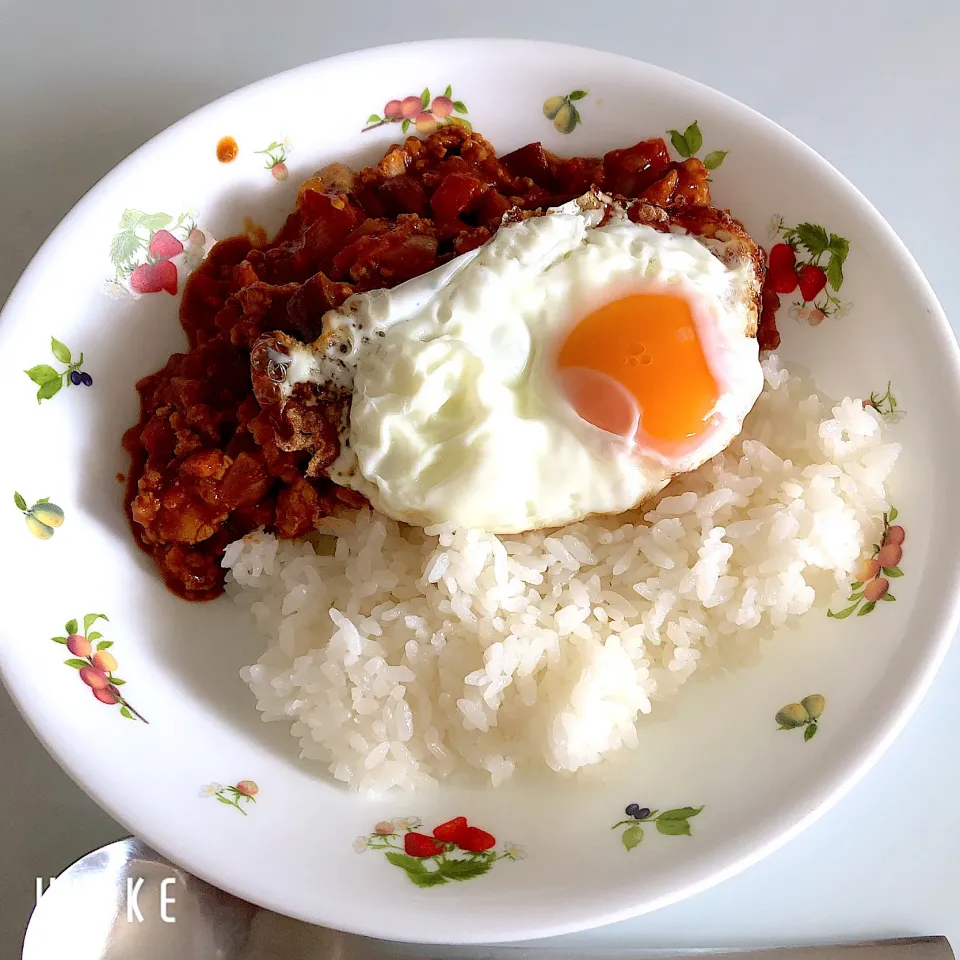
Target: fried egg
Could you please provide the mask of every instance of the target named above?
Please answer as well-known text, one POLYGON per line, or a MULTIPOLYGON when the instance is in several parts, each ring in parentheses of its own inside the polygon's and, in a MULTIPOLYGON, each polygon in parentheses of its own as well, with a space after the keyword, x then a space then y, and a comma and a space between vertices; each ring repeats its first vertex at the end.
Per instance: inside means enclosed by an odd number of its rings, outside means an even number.
POLYGON ((755 331, 758 273, 750 257, 719 257, 718 243, 681 232, 661 232, 635 221, 607 198, 592 196, 504 226, 485 245, 394 289, 358 294, 324 316, 324 334, 316 343, 283 357, 281 392, 287 397, 298 382, 349 392, 350 400, 340 438, 342 451, 330 471, 331 479, 364 495, 378 511, 394 519, 421 526, 450 523, 504 534, 567 524, 590 515, 623 513, 663 489, 673 476, 694 469, 724 449, 737 435, 764 386, 755 331))

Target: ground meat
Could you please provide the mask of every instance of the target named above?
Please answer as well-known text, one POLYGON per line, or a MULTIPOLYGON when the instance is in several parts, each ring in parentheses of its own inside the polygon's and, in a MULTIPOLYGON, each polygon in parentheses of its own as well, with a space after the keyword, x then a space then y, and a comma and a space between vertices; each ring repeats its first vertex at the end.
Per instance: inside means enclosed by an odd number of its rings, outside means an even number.
MULTIPOLYGON (((219 242, 186 284, 180 313, 189 351, 171 356, 164 368, 140 381, 141 418, 123 437, 132 461, 127 488, 128 511, 137 542, 152 556, 170 589, 187 599, 208 600, 222 593, 224 575, 219 562, 226 544, 261 526, 289 538, 306 535, 322 517, 364 505, 362 496, 335 486, 323 473, 338 452, 336 427, 343 412, 304 396, 284 410, 252 383, 251 350, 265 335, 311 341, 321 333, 323 314, 356 292, 395 286, 487 241, 509 210, 531 211, 577 198, 591 188, 646 201, 635 208, 639 220, 665 231, 684 210, 692 222, 719 222, 721 211, 699 216, 711 204, 707 172, 699 160, 671 161, 663 139, 648 140, 598 158, 557 158, 536 142, 498 159, 491 143, 458 125, 449 123, 424 140, 412 137, 390 147, 379 162, 358 172, 334 163, 300 185, 296 207, 271 243, 254 247, 247 236, 219 242)), ((764 347, 779 339, 767 294, 758 332, 764 347)))

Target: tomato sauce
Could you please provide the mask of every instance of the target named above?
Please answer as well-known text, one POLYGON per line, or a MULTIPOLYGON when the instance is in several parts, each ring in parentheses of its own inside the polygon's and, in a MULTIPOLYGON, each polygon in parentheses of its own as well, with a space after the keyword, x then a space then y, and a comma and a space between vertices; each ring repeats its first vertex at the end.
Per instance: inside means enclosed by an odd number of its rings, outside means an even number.
MULTIPOLYGON (((204 601, 223 593, 222 555, 227 544, 262 526, 288 539, 307 535, 322 517, 358 507, 363 500, 322 476, 308 476, 309 453, 294 448, 278 422, 259 405, 251 385, 250 351, 260 336, 276 330, 309 343, 321 333, 323 314, 356 292, 395 286, 487 241, 510 209, 530 210, 569 201, 594 186, 692 215, 710 203, 707 173, 699 161, 671 162, 664 141, 655 138, 598 158, 556 158, 535 142, 498 159, 487 140, 449 124, 422 141, 412 137, 390 148, 380 162, 357 172, 335 163, 301 185, 295 208, 271 243, 264 245, 242 235, 219 242, 187 282, 179 314, 188 349, 170 357, 164 367, 137 383, 142 415, 122 440, 131 458, 126 491, 127 510, 137 542, 153 559, 169 588, 184 599, 204 601)), ((224 163, 236 157, 236 141, 225 137, 216 148, 224 163)), ((761 334, 770 342, 777 334, 771 315, 761 322, 761 334)), ((337 445, 335 430, 327 439, 337 445)))

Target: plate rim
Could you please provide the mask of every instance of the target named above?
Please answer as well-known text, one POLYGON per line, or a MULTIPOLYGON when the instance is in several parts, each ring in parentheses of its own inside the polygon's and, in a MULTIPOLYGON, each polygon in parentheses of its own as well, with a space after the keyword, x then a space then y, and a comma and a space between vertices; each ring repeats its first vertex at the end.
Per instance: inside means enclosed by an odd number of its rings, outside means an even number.
MULTIPOLYGON (((513 47, 556 56, 602 56, 622 70, 643 70, 677 87, 726 105, 768 132, 776 134, 840 186, 887 247, 892 247, 908 274, 915 295, 930 307, 929 330, 952 370, 951 388, 960 396, 960 349, 935 291, 901 238, 865 195, 852 182, 808 144, 750 106, 706 84, 644 60, 578 45, 517 38, 446 37, 361 48, 302 64, 252 82, 212 100, 153 135, 100 177, 65 214, 33 255, 0 310, 0 329, 18 309, 50 252, 70 230, 71 222, 97 203, 112 181, 146 154, 157 141, 175 136, 179 130, 256 89, 261 91, 311 73, 321 64, 327 68, 362 60, 380 62, 394 54, 469 43, 474 59, 483 59, 488 51, 513 47)), ((587 930, 639 916, 689 898, 741 872, 781 848, 813 824, 846 795, 881 758, 912 717, 932 685, 960 625, 960 554, 954 556, 948 579, 953 588, 949 598, 944 597, 938 629, 929 639, 916 677, 895 708, 872 735, 863 738, 858 761, 845 772, 823 778, 805 799, 813 807, 784 830, 771 824, 772 837, 746 847, 742 856, 692 882, 676 884, 658 897, 605 910, 586 909, 587 916, 568 917, 549 926, 542 924, 532 929, 514 920, 500 927, 495 937, 467 934, 455 942, 462 944, 496 943, 519 939, 535 939, 587 930)), ((118 816, 109 797, 92 784, 86 784, 65 755, 42 736, 7 675, 4 656, 0 652, 0 678, 28 727, 69 778, 113 819, 129 830, 128 818, 118 816)), ((192 874, 244 899, 251 899, 241 884, 228 877, 212 879, 208 872, 190 867, 190 850, 174 855, 162 838, 158 842, 151 829, 132 831, 170 861, 185 864, 192 874)), ((366 936, 383 936, 376 924, 337 922, 337 929, 366 936)), ((316 922, 258 896, 252 901, 310 923, 316 922)), ((425 936, 404 941, 427 943, 450 942, 425 936)), ((624 900, 629 900, 631 887, 624 884, 624 900)))

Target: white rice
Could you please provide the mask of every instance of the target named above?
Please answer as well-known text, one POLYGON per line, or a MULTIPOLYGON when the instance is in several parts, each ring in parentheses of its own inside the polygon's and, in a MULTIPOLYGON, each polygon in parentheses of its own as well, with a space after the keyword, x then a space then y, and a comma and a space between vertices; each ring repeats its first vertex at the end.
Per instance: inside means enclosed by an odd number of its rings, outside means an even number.
POLYGON ((545 765, 556 771, 574 771, 638 741, 638 721, 703 666, 731 667, 757 658, 760 643, 781 626, 826 606, 878 531, 889 506, 885 484, 901 448, 883 440, 883 419, 854 398, 832 405, 772 356, 764 361, 766 386, 740 437, 726 452, 672 484, 647 512, 590 520, 559 530, 500 537, 469 529, 404 527, 366 510, 354 518, 325 521, 329 551, 256 532, 227 547, 228 591, 253 614, 269 639, 267 651, 241 674, 255 694, 263 719, 288 722, 305 758, 325 763, 333 776, 359 790, 417 789, 462 770, 483 770, 496 787, 522 766, 545 765))

